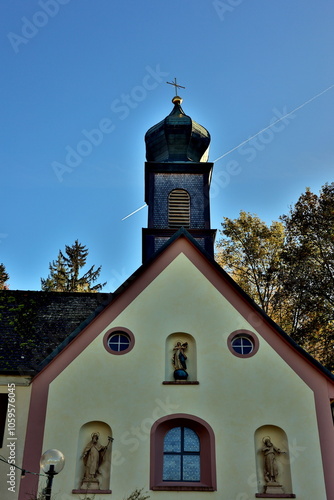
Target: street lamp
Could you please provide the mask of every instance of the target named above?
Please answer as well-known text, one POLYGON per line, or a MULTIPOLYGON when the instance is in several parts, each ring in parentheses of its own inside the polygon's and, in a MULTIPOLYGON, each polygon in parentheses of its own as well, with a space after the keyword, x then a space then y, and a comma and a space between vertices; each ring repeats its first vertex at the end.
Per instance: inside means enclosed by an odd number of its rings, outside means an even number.
POLYGON ((40 466, 45 473, 46 473, 48 477, 47 484, 45 491, 45 500, 51 500, 51 492, 53 479, 54 475, 55 475, 62 471, 65 462, 65 458, 62 452, 56 449, 52 449, 45 452, 42 456, 40 460, 40 466))

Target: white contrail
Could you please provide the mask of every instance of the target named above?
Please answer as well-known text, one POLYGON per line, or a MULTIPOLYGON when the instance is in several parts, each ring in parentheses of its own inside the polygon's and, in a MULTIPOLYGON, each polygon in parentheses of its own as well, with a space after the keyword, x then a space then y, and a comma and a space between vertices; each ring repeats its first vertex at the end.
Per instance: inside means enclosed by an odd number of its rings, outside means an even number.
POLYGON ((300 109, 325 93, 334 87, 334 84, 327 88, 311 98, 288 113, 282 117, 278 119, 273 123, 266 127, 262 129, 258 132, 246 140, 243 141, 239 144, 216 159, 215 159, 213 163, 214 163, 223 158, 251 140, 263 132, 272 127, 276 124, 300 109))
POLYGON ((134 211, 128 215, 121 219, 121 221, 122 221, 128 218, 145 207, 147 206, 145 203, 144 205, 134 211))
MULTIPOLYGON (((250 137, 242 142, 213 161, 214 163, 220 160, 228 155, 260 134, 265 131, 292 114, 322 95, 334 87, 334 84, 327 88, 306 101, 294 109, 290 112, 286 114, 268 126, 262 129, 255 134, 250 137)), ((131 213, 125 217, 121 219, 123 221, 142 209, 147 205, 145 204, 131 213)))

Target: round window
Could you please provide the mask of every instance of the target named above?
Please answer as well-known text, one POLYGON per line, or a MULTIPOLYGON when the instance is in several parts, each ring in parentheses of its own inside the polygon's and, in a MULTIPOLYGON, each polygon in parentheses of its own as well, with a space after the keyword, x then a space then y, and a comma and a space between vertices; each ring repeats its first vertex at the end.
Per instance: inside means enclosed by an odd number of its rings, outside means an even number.
POLYGON ((134 336, 131 331, 125 328, 119 329, 120 328, 115 328, 108 331, 105 335, 103 340, 104 346, 106 350, 114 354, 124 354, 128 352, 133 348, 134 344, 134 336))
POLYGON ((119 352, 128 349, 128 348, 130 344, 130 340, 128 336, 123 333, 115 333, 110 336, 108 340, 108 344, 109 348, 113 351, 119 352))
POLYGON ((228 338, 227 343, 229 349, 235 356, 244 358, 253 356, 258 350, 259 346, 259 342, 257 337, 254 333, 247 330, 238 330, 231 333, 228 338))
POLYGON ((253 351, 254 345, 250 338, 243 336, 238 336, 233 339, 231 344, 234 351, 239 354, 243 355, 247 355, 253 351))

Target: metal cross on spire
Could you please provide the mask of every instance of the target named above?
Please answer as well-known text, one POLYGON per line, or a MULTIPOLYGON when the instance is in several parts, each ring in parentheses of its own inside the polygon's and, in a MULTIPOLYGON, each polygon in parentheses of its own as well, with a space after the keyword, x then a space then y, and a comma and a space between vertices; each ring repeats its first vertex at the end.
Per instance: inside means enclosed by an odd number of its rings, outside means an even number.
POLYGON ((177 84, 177 81, 175 76, 174 81, 175 82, 166 82, 166 83, 174 86, 175 88, 175 94, 177 97, 177 89, 180 88, 184 89, 186 88, 182 86, 177 84))

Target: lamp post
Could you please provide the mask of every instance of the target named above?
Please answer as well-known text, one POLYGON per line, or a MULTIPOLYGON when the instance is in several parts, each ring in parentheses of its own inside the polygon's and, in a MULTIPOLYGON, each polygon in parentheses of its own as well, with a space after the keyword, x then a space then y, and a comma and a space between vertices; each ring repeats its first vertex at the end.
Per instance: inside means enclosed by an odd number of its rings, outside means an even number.
POLYGON ((40 465, 42 469, 46 474, 48 478, 46 487, 45 492, 45 500, 51 500, 51 493, 53 478, 55 475, 62 471, 65 461, 65 457, 60 451, 55 449, 52 449, 45 452, 42 456, 40 461, 40 465))

